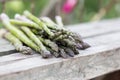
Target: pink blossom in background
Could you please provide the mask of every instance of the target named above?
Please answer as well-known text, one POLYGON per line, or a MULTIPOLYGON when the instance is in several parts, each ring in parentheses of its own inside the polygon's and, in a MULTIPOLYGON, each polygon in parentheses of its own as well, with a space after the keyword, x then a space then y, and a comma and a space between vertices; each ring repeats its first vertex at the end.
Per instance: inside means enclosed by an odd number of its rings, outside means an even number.
POLYGON ((62 8, 62 10, 63 12, 68 14, 69 13, 72 11, 77 3, 77 0, 66 0, 62 8))

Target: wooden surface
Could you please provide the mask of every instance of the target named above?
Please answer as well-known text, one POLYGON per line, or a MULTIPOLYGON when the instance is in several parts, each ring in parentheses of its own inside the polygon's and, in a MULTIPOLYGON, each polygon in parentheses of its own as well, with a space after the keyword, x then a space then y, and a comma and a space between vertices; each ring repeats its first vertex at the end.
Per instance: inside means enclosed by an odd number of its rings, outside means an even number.
POLYGON ((15 51, 14 47, 8 42, 3 39, 0 39, 0 56, 1 54, 0 61, 0 80, 85 80, 100 76, 117 70, 120 70, 120 27, 120 19, 115 19, 113 20, 109 20, 98 22, 87 23, 78 25, 74 25, 67 27, 71 30, 80 33, 81 35, 87 43, 89 43, 92 47, 86 50, 80 50, 80 54, 74 57, 75 58, 66 59, 58 58, 42 59, 40 55, 39 54, 29 55, 24 55, 19 53, 15 51))

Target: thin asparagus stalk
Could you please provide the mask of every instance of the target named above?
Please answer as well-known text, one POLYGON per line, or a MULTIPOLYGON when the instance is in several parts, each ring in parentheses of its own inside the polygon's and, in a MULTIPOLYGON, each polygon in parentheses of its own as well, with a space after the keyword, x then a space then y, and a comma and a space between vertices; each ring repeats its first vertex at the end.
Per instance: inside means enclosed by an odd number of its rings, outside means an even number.
POLYGON ((39 47, 30 40, 24 33, 17 28, 11 24, 10 25, 9 18, 6 14, 2 13, 0 16, 3 24, 5 26, 3 27, 7 27, 5 28, 10 31, 13 35, 19 39, 24 43, 33 49, 39 52, 40 51, 39 47))
POLYGON ((60 57, 67 58, 70 56, 68 55, 67 55, 64 49, 60 47, 59 48, 59 54, 62 56, 60 57))
POLYGON ((88 43, 84 42, 81 43, 82 47, 81 49, 83 50, 90 47, 90 45, 88 43))
POLYGON ((68 55, 70 56, 68 57, 74 57, 75 53, 74 55, 73 49, 72 51, 69 47, 61 46, 59 47, 63 49, 64 49, 65 53, 68 55))
POLYGON ((9 32, 8 32, 4 34, 4 37, 12 43, 15 47, 17 51, 19 51, 24 54, 32 54, 32 49, 30 47, 24 46, 23 45, 21 41, 9 32))
POLYGON ((71 47, 69 48, 73 50, 75 54, 79 54, 79 50, 75 47, 71 47))
POLYGON ((65 46, 66 46, 73 50, 75 54, 79 54, 79 51, 77 49, 76 43, 72 41, 71 41, 68 39, 64 39, 62 44, 65 46))
POLYGON ((56 23, 62 28, 60 29, 63 29, 63 25, 64 27, 62 20, 63 19, 59 16, 56 16, 55 19, 56 19, 56 23))
MULTIPOLYGON (((29 19, 24 16, 25 15, 16 14, 14 18, 17 20, 23 21, 29 23, 27 24, 32 24, 36 26, 37 28, 35 29, 39 28, 37 29, 42 30, 41 26, 40 28, 39 25, 35 23, 29 19)), ((24 24, 23 26, 25 26, 24 24)))
POLYGON ((17 14, 16 13, 14 18, 17 20, 23 21, 36 24, 37 23, 35 23, 29 19, 24 16, 24 15, 17 14))
MULTIPOLYGON (((14 18, 17 20, 18 20, 30 23, 31 24, 36 24, 38 27, 38 25, 30 20, 24 16, 19 14, 16 14, 14 18)), ((31 29, 33 33, 38 34, 39 34, 40 31, 42 31, 42 29, 36 30, 38 29, 31 29)), ((40 28, 40 27, 39 26, 39 28, 40 28)))
POLYGON ((32 32, 37 35, 41 35, 41 37, 44 33, 44 31, 42 30, 31 29, 32 32))
POLYGON ((45 35, 43 30, 41 30, 31 29, 32 32, 37 35, 41 35, 41 36, 45 35))
POLYGON ((76 45, 77 49, 78 49, 82 50, 83 48, 83 47, 80 43, 76 43, 76 45))
POLYGON ((15 20, 11 19, 10 22, 11 24, 16 25, 29 27, 41 30, 41 27, 38 27, 40 26, 34 23, 24 22, 26 21, 15 20))
POLYGON ((63 47, 65 51, 69 56, 74 57, 75 53, 74 55, 74 51, 69 48, 65 47, 63 47))
POLYGON ((68 35, 61 35, 59 36, 54 39, 55 41, 64 39, 68 38, 68 35))
POLYGON ((84 42, 83 41, 80 35, 76 33, 71 33, 71 35, 75 40, 77 42, 82 45, 82 48, 80 49, 85 49, 90 47, 90 45, 84 42))
POLYGON ((43 37, 38 36, 39 40, 45 44, 47 46, 48 46, 54 51, 58 52, 58 47, 56 43, 51 41, 52 40, 41 38, 43 37))
POLYGON ((59 53, 55 51, 48 47, 47 48, 51 53, 52 54, 56 57, 59 57, 61 55, 59 53))
POLYGON ((56 33, 55 31, 55 34, 53 38, 55 38, 63 34, 61 31, 57 31, 56 33))
POLYGON ((49 30, 51 29, 47 29, 49 28, 45 25, 47 24, 45 24, 41 21, 39 20, 41 19, 39 19, 33 15, 28 11, 24 11, 24 15, 28 18, 30 19, 39 25, 42 29, 46 31, 46 33, 50 36, 54 36, 54 33, 49 30))
POLYGON ((50 57, 52 55, 50 53, 42 43, 32 31, 27 27, 22 26, 21 29, 28 35, 30 39, 34 41, 39 47, 41 51, 40 51, 42 56, 45 57, 50 57))
POLYGON ((69 36, 69 40, 75 42, 76 44, 76 48, 82 50, 83 48, 83 47, 79 42, 75 41, 75 39, 71 36, 69 36))
POLYGON ((72 41, 71 41, 68 39, 63 39, 63 43, 64 45, 66 42, 66 46, 71 47, 76 47, 76 43, 72 41))
POLYGON ((31 29, 31 30, 34 34, 38 34, 38 31, 35 29, 31 29))
POLYGON ((32 32, 36 35, 41 35, 41 36, 45 35, 43 30, 40 31, 35 29, 31 29, 32 32))
POLYGON ((42 20, 49 28, 53 29, 57 29, 57 27, 58 25, 53 22, 50 18, 46 17, 41 17, 40 20, 42 20))

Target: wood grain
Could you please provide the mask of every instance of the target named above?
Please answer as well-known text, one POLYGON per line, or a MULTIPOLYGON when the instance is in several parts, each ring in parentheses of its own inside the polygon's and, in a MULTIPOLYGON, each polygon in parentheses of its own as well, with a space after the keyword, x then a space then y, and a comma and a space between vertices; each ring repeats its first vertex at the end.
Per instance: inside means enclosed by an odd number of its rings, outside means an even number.
POLYGON ((104 45, 97 47, 92 47, 84 51, 80 51, 81 53, 73 58, 67 59, 56 58, 46 59, 42 59, 40 56, 26 59, 17 61, 16 62, 5 65, 0 66, 0 80, 71 80, 69 79, 76 80, 85 80, 93 78, 110 72, 113 71, 120 69, 120 62, 119 64, 120 58, 120 43, 116 42, 115 44, 104 45))

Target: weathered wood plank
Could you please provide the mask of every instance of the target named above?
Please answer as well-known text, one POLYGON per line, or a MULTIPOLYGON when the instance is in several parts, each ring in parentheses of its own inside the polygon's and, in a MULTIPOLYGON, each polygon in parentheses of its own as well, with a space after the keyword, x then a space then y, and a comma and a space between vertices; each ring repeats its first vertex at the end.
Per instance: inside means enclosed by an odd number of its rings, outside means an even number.
MULTIPOLYGON (((113 33, 99 36, 88 38, 83 40, 89 43, 92 47, 95 46, 93 47, 98 46, 104 45, 107 44, 105 45, 119 41, 120 39, 118 36, 120 36, 120 32, 115 32, 117 33, 113 33), (110 38, 113 37, 115 38, 110 38), (109 38, 109 42, 108 40, 109 38)), ((30 57, 41 56, 38 54, 39 55, 35 54, 34 55, 36 56, 31 55, 27 56, 28 55, 24 55, 20 53, 16 53, 18 54, 13 54, 5 56, 0 57, 0 65, 3 64, 8 64, 13 62, 16 61, 23 59, 25 59, 30 57), (5 61, 4 59, 5 57, 5 61)))
POLYGON ((14 47, 13 45, 9 44, 5 45, 0 45, 0 56, 5 55, 11 54, 17 52, 14 47))
POLYGON ((116 42, 120 40, 120 36, 119 38, 120 34, 120 30, 119 32, 116 32, 108 34, 101 35, 97 36, 84 39, 84 41, 88 43, 92 46, 98 46, 106 44, 110 44, 110 43, 114 44, 116 42))
POLYGON ((0 45, 8 44, 10 43, 6 40, 2 38, 0 38, 0 45))
POLYGON ((9 63, 14 63, 12 62, 20 60, 33 57, 40 56, 40 54, 37 54, 27 55, 19 53, 15 53, 13 54, 2 56, 0 58, 0 65, 8 64, 9 63))
POLYGON ((0 56, 11 54, 17 52, 15 49, 15 47, 10 43, 6 40, 2 38, 0 38, 0 56))
POLYGON ((72 32, 73 31, 80 33, 83 38, 85 38, 95 36, 102 35, 107 33, 118 32, 120 31, 120 19, 117 19, 113 20, 107 20, 106 22, 106 20, 98 22, 92 22, 84 24, 81 24, 68 26, 68 30, 69 28, 72 32))
POLYGON ((115 44, 104 45, 97 47, 92 47, 87 50, 83 51, 80 52, 83 53, 73 58, 69 59, 54 58, 48 59, 42 59, 40 56, 32 58, 21 60, 14 63, 9 64, 1 66, 0 67, 0 80, 83 80, 90 79, 97 76, 116 70, 120 69, 120 62, 119 64, 120 58, 120 43, 116 42, 115 44))

